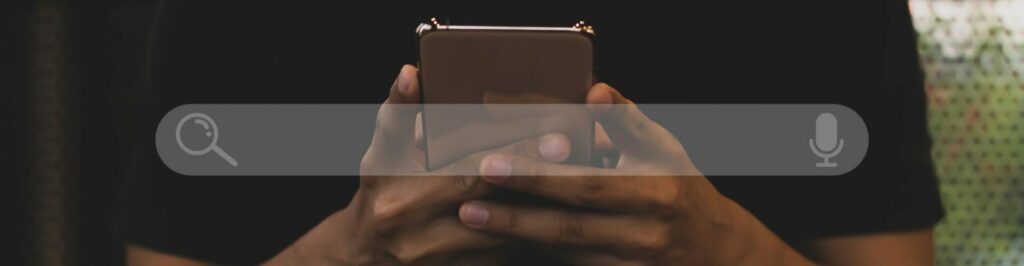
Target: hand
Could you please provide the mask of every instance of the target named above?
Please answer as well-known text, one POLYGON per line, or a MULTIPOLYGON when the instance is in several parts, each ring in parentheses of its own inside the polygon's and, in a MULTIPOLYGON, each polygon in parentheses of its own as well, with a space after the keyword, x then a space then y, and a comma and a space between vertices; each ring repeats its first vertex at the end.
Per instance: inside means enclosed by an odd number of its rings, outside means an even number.
MULTIPOLYGON (((588 103, 592 113, 603 127, 609 140, 619 149, 621 156, 614 168, 608 169, 552 163, 514 154, 498 153, 489 155, 480 163, 480 172, 488 182, 513 190, 545 197, 581 208, 571 210, 558 208, 517 206, 505 203, 471 200, 461 205, 459 214, 461 221, 470 228, 515 237, 543 245, 553 255, 574 263, 608 265, 731 265, 752 263, 771 264, 778 262, 788 264, 808 262, 787 246, 751 215, 732 201, 718 193, 711 183, 695 168, 683 147, 670 132, 648 118, 631 102, 606 84, 597 84, 589 92, 588 103)), ((603 139, 598 133, 599 148, 603 139)))
MULTIPOLYGON (((477 178, 476 171, 484 153, 474 154, 435 171, 427 172, 423 160, 423 151, 416 143, 423 140, 417 126, 419 90, 414 66, 404 66, 390 91, 390 95, 379 111, 373 140, 361 163, 361 181, 359 190, 347 208, 330 216, 267 264, 384 265, 494 265, 504 260, 503 249, 509 241, 504 237, 469 229, 462 225, 457 218, 457 208, 464 201, 481 198, 495 188, 477 178)), ((558 163, 568 157, 568 139, 562 134, 552 134, 537 138, 528 139, 488 152, 499 152, 558 163)))

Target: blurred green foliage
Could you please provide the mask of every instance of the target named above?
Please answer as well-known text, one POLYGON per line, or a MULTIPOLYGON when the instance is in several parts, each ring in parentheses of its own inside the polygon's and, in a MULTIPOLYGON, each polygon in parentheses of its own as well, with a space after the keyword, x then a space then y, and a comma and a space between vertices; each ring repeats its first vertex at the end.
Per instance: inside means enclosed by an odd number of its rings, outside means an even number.
POLYGON ((947 216, 936 229, 936 262, 940 265, 1024 265, 1024 76, 1024 1, 948 1, 914 0, 910 4, 918 34, 918 49, 925 74, 929 101, 928 114, 930 132, 934 141, 933 154, 947 216))

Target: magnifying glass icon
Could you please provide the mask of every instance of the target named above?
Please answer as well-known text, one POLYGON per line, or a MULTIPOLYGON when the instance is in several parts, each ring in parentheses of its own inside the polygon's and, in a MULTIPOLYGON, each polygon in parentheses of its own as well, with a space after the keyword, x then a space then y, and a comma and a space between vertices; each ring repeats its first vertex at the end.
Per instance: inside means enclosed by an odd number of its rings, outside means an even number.
POLYGON ((185 152, 191 155, 200 156, 210 152, 211 150, 215 152, 232 166, 237 168, 238 162, 217 145, 218 135, 218 129, 212 118, 205 114, 201 113, 190 113, 181 119, 177 125, 175 136, 179 147, 185 152), (181 133, 183 125, 190 120, 206 129, 205 136, 211 140, 210 144, 203 149, 199 150, 195 150, 191 149, 184 144, 181 137, 181 133))

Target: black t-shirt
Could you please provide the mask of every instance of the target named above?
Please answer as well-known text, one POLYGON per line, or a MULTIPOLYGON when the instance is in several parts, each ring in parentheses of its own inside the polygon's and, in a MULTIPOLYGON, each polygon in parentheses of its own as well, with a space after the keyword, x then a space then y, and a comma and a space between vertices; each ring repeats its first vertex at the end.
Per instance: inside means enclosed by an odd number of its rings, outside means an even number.
POLYGON ((270 258, 334 211, 345 208, 358 186, 358 177, 190 177, 171 172, 155 154, 151 136, 160 117, 170 109, 185 103, 380 103, 403 63, 415 63, 415 26, 429 16, 450 16, 453 24, 532 25, 570 25, 583 17, 596 28, 598 76, 638 103, 838 103, 856 110, 866 123, 872 140, 866 156, 857 169, 837 177, 709 177, 720 192, 738 202, 789 243, 830 236, 932 227, 943 215, 930 156, 931 141, 926 129, 925 98, 915 45, 914 32, 905 2, 867 3, 804 1, 800 3, 765 2, 684 3, 682 7, 644 6, 641 12, 593 3, 568 13, 538 11, 521 7, 496 13, 493 8, 474 13, 451 13, 449 9, 425 11, 412 6, 359 6, 336 3, 325 6, 286 4, 220 4, 201 1, 166 5, 154 42, 153 83, 149 96, 138 99, 145 118, 122 191, 123 215, 117 232, 128 241, 171 253, 217 262, 251 264, 270 258))

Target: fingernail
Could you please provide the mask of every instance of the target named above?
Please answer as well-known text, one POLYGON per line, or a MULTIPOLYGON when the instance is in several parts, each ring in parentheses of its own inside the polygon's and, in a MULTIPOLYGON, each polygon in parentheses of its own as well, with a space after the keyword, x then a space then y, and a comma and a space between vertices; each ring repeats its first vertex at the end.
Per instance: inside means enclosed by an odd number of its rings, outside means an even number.
POLYGON ((542 136, 539 141, 539 152, 544 159, 550 162, 560 162, 566 159, 570 153, 568 139, 561 134, 557 133, 553 133, 542 136))
POLYGON ((483 179, 493 182, 501 182, 507 179, 511 174, 511 163, 509 158, 503 155, 497 154, 486 156, 482 163, 480 171, 483 179))
POLYGON ((474 202, 470 202, 464 204, 460 210, 459 215, 462 222, 468 226, 476 228, 480 228, 486 223, 489 218, 489 211, 480 203, 474 202))
POLYGON ((408 71, 404 70, 408 67, 404 66, 403 66, 400 71, 399 77, 398 80, 398 89, 401 93, 405 94, 409 93, 411 89, 409 83, 409 79, 414 77, 409 77, 408 71))

